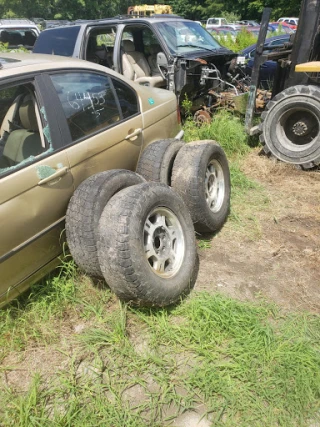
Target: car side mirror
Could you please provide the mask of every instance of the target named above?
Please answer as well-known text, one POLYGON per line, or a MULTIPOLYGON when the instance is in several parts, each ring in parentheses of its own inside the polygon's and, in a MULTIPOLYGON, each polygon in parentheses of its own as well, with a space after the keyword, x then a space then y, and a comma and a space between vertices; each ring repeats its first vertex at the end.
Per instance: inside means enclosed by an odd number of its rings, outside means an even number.
POLYGON ((162 52, 158 52, 157 55, 157 63, 158 67, 162 67, 167 68, 168 66, 168 62, 166 57, 164 53, 162 52))

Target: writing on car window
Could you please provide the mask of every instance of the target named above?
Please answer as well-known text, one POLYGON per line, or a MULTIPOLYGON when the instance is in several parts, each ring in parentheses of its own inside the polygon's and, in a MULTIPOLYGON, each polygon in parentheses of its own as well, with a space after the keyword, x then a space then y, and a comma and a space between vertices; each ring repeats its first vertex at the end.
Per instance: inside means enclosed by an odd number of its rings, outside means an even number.
POLYGON ((120 113, 110 81, 108 77, 94 73, 83 73, 71 72, 62 74, 53 74, 51 78, 60 100, 68 123, 72 139, 74 141, 89 135, 103 130, 109 126, 113 125, 121 119, 120 113))

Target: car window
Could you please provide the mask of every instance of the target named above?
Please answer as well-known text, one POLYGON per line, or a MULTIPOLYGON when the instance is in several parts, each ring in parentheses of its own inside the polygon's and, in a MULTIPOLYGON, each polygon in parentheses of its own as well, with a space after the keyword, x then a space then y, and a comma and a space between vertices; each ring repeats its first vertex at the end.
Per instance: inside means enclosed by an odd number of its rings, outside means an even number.
POLYGON ((42 53, 59 55, 66 56, 72 56, 74 51, 75 45, 78 35, 81 26, 71 26, 69 27, 62 27, 58 29, 46 30, 41 33, 41 37, 38 38, 34 46, 33 53, 42 53))
POLYGON ((37 38, 38 34, 36 30, 31 28, 21 28, 17 29, 11 28, 5 29, 0 29, 0 42, 7 45, 8 49, 15 49, 21 47, 31 50, 34 45, 37 38))
POLYGON ((275 45, 282 45, 287 41, 283 39, 277 39, 279 40, 275 40, 270 43, 270 45, 274 46, 275 45))
POLYGON ((139 112, 138 101, 137 96, 135 92, 132 88, 120 81, 116 79, 112 79, 113 84, 116 91, 117 95, 120 105, 123 117, 123 118, 127 118, 136 114, 139 112))
POLYGON ((86 72, 72 72, 68 73, 51 75, 51 78, 60 100, 70 129, 72 140, 75 141, 86 136, 99 132, 119 121, 121 116, 112 86, 108 77, 99 74, 86 72))
POLYGON ((142 31, 142 37, 143 49, 146 54, 152 54, 154 49, 158 48, 158 51, 162 50, 161 49, 161 45, 160 47, 159 41, 156 36, 150 28, 145 27, 142 31))
POLYGON ((90 31, 87 43, 85 59, 111 68, 113 67, 113 53, 115 41, 116 31, 116 27, 111 26, 109 27, 105 27, 102 29, 95 29, 90 31))
POLYGON ((169 49, 172 54, 181 54, 194 52, 197 53, 201 50, 209 50, 222 48, 221 46, 203 27, 192 21, 168 21, 155 24, 165 41, 169 49))
POLYGON ((22 84, 0 90, 0 121, 1 125, 0 130, 0 176, 35 161, 39 155, 43 154, 48 148, 46 145, 44 135, 42 131, 39 106, 38 106, 32 84, 22 84))

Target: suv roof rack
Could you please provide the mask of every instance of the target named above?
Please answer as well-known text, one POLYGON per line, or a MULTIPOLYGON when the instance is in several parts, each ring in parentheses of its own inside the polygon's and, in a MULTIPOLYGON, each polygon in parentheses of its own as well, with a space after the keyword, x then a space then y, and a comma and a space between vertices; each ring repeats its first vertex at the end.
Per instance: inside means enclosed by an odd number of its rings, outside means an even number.
POLYGON ((11 19, 0 19, 0 26, 5 25, 30 25, 30 24, 34 25, 36 24, 32 21, 28 19, 13 18, 11 19))

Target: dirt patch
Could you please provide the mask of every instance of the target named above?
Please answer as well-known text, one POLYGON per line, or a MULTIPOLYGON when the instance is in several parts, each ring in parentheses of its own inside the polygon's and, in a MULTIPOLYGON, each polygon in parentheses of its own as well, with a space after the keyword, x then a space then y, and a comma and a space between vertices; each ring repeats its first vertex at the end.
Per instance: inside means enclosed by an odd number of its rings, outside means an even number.
MULTIPOLYGON (((228 222, 221 232, 212 239, 210 248, 200 250, 200 270, 196 288, 222 292, 242 300, 263 298, 276 302, 286 309, 303 309, 320 313, 320 295, 319 291, 320 281, 320 173, 302 171, 293 166, 271 160, 264 156, 258 156, 257 152, 252 154, 244 161, 242 169, 246 175, 260 184, 268 201, 262 206, 250 211, 253 217, 243 219, 244 225, 240 231, 228 222), (250 230, 250 219, 259 232, 252 237, 250 230), (248 235, 242 232, 248 229, 248 235)), ((250 205, 250 190, 245 197, 250 205)), ((243 205, 246 206, 246 200, 242 200, 243 205)), ((242 209, 238 204, 235 209, 242 209)))

